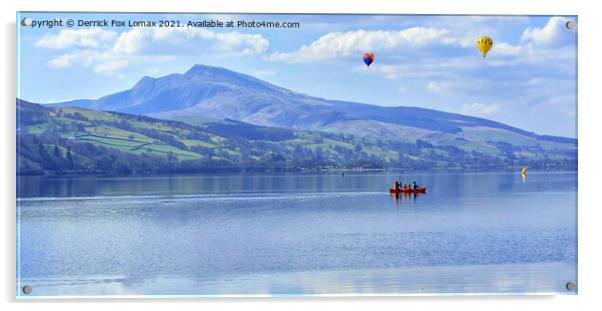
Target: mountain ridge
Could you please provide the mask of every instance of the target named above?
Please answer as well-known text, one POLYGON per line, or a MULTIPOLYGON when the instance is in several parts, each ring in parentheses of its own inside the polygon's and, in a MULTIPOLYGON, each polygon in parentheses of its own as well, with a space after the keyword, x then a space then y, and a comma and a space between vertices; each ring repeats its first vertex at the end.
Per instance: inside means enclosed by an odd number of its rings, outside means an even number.
MULTIPOLYGON (((484 118, 412 106, 387 107, 347 101, 323 99, 292 91, 253 77, 224 68, 196 64, 185 72, 171 74, 156 78, 146 76, 141 79, 130 89, 104 96, 95 100, 75 100, 53 104, 60 106, 71 106, 144 115, 165 119, 177 119, 185 117, 197 116, 201 118, 231 119, 257 125, 306 130, 317 130, 335 132, 346 131, 351 134, 358 135, 373 132, 394 137, 411 129, 419 129, 422 136, 434 133, 460 134, 478 127, 496 130, 503 130, 538 141, 577 144, 576 138, 547 135, 541 135, 499 122, 484 118), (357 121, 364 121, 360 127, 349 125, 361 123, 357 121)), ((415 137, 407 136, 399 139, 413 143, 424 136, 415 137)))

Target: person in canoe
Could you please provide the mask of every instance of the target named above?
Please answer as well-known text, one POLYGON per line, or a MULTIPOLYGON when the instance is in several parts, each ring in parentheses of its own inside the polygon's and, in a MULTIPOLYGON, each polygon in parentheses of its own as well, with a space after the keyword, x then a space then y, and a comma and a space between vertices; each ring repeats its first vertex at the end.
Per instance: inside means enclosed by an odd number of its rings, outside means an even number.
POLYGON ((413 189, 416 190, 420 189, 420 187, 416 182, 414 179, 413 184, 413 189))
POLYGON ((397 192, 400 188, 400 182, 396 180, 394 183, 394 188, 397 192))

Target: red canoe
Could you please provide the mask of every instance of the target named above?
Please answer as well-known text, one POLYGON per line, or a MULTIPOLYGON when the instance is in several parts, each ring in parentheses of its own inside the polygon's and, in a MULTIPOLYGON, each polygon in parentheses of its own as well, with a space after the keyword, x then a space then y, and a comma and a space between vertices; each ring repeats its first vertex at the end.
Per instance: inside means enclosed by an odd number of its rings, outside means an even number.
POLYGON ((392 188, 390 189, 390 193, 426 193, 426 187, 421 187, 423 188, 413 189, 398 189, 392 188))

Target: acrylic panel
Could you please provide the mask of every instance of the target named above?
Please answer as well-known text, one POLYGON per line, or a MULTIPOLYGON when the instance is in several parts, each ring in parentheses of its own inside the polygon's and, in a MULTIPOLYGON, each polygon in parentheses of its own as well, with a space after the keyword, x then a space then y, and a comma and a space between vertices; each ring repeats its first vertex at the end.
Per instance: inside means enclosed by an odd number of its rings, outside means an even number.
POLYGON ((18 298, 86 297, 359 296, 370 295, 577 294, 577 16, 407 15, 30 12, 17 12, 17 212, 17 245, 16 288, 18 298))

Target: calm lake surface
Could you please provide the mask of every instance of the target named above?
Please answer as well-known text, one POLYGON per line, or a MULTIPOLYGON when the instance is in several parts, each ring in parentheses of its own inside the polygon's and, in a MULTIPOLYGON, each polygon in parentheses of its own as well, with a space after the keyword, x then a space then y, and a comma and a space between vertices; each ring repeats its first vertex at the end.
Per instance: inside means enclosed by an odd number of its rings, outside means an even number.
POLYGON ((46 296, 161 295, 267 295, 461 293, 550 293, 575 294, 564 287, 567 282, 577 282, 577 225, 577 172, 531 172, 524 180, 519 173, 413 173, 400 176, 405 183, 414 179, 429 188, 425 195, 395 197, 388 193, 389 186, 401 175, 395 173, 347 173, 343 176, 339 173, 303 173, 177 176, 125 178, 58 178, 18 177, 18 289, 29 284, 34 291, 26 297, 46 296))

